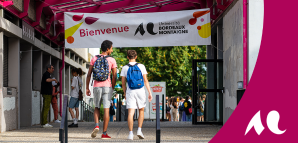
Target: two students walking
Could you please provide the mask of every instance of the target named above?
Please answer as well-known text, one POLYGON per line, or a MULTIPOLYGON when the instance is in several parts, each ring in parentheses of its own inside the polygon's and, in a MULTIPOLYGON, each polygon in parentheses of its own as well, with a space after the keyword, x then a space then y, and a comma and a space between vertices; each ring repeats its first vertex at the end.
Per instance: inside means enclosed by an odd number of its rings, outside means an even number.
MULTIPOLYGON (((92 139, 96 137, 99 130, 99 115, 101 104, 103 104, 104 111, 103 124, 103 132, 101 136, 102 139, 112 139, 107 133, 107 131, 109 120, 110 101, 113 93, 116 82, 117 72, 117 67, 116 60, 109 56, 113 51, 112 41, 106 40, 101 44, 101 49, 102 53, 94 57, 91 61, 87 77, 86 86, 86 92, 87 96, 91 95, 89 87, 92 71, 93 73, 94 101, 95 107, 94 116, 95 126, 91 134, 92 139), (111 83, 110 75, 112 72, 112 81, 111 83)), ((144 108, 146 105, 146 96, 144 86, 144 84, 149 93, 149 103, 152 99, 151 92, 147 78, 147 72, 145 66, 141 64, 136 63, 137 55, 136 51, 130 49, 127 53, 127 57, 129 60, 129 64, 123 67, 121 72, 123 89, 127 104, 126 105, 128 112, 128 120, 129 134, 128 139, 133 140, 133 117, 135 109, 139 109, 138 131, 137 135, 140 139, 144 139, 144 135, 142 134, 141 129, 143 123, 144 117, 144 108), (126 80, 129 86, 126 89, 126 80)))

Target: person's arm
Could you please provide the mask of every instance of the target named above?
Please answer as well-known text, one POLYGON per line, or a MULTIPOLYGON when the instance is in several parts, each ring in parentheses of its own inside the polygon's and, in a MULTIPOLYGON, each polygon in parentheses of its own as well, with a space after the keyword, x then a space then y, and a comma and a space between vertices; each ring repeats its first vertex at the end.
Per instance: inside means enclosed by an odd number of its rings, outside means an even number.
POLYGON ((114 102, 116 109, 117 107, 117 100, 118 99, 114 98, 114 102))
POLYGON ((124 76, 122 76, 122 86, 124 94, 125 100, 126 98, 126 77, 124 76))
POLYGON ((91 93, 89 89, 89 85, 91 77, 91 76, 93 65, 90 65, 89 68, 86 81, 86 95, 89 96, 91 95, 91 93))
POLYGON ((148 99, 150 103, 152 99, 152 95, 149 83, 147 78, 147 74, 145 74, 143 75, 144 83, 145 85, 149 94, 148 99))
POLYGON ((47 81, 45 82, 50 82, 55 81, 57 83, 59 82, 55 79, 49 78, 45 80, 47 81))
POLYGON ((113 91, 116 83, 117 73, 117 68, 113 68, 112 71, 113 77, 112 81, 112 85, 113 91))

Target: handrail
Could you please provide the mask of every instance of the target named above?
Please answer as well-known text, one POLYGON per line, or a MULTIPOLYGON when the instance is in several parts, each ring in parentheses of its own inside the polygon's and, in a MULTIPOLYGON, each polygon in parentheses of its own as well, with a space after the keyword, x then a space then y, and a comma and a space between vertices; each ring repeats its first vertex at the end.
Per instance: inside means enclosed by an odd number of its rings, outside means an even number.
POLYGON ((84 101, 80 101, 81 107, 81 117, 80 119, 87 122, 94 121, 94 116, 93 118, 94 112, 94 108, 92 107, 84 101))

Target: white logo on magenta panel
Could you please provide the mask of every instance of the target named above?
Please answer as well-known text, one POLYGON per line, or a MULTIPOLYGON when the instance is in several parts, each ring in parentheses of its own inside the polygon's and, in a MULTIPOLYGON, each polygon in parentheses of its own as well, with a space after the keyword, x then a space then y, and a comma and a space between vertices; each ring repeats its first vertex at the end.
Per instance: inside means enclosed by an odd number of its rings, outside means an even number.
MULTIPOLYGON (((267 121, 266 119, 267 125, 269 129, 272 133, 280 135, 284 133, 286 130, 283 131, 279 130, 278 125, 280 117, 279 113, 276 111, 271 111, 267 116, 267 121)), ((260 111, 258 111, 253 117, 250 121, 246 129, 245 134, 245 135, 250 131, 253 126, 258 135, 260 135, 264 129, 264 127, 261 121, 260 111)))

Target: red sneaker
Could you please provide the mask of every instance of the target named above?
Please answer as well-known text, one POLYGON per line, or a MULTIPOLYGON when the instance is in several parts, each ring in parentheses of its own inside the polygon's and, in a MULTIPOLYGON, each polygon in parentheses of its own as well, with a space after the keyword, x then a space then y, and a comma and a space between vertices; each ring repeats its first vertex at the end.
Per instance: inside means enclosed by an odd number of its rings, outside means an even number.
POLYGON ((91 137, 94 138, 96 137, 96 135, 99 131, 99 126, 96 126, 91 134, 91 137))
POLYGON ((111 137, 107 135, 109 134, 104 135, 103 133, 101 139, 111 139, 111 137))

